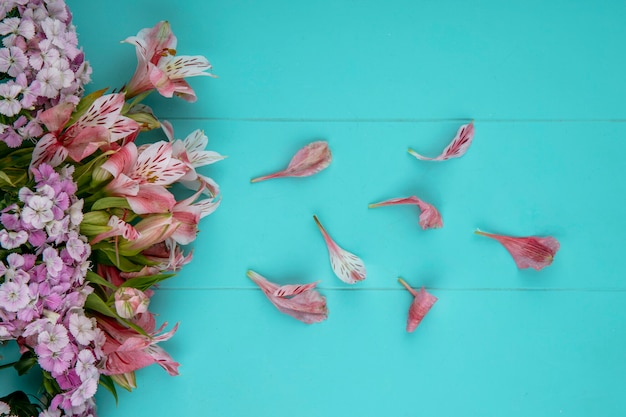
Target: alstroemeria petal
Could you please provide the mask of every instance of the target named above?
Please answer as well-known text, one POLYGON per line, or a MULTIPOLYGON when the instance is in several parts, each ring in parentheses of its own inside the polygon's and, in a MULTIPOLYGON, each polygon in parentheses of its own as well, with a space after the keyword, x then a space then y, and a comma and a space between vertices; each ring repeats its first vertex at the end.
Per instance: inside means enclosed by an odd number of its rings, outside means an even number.
POLYGON ((378 203, 371 204, 367 207, 372 208, 385 206, 409 204, 418 206, 421 211, 419 218, 419 223, 423 230, 431 228, 439 228, 443 227, 443 223, 441 215, 437 209, 432 205, 414 196, 404 198, 396 198, 383 201, 378 203))
POLYGON ((551 236, 545 237, 529 236, 531 237, 514 237, 487 233, 476 230, 476 234, 492 238, 501 243, 510 253, 519 269, 531 268, 539 270, 551 264, 556 253, 560 247, 559 242, 551 236))
POLYGON ((401 278, 397 280, 415 297, 409 309, 407 324, 406 328, 407 332, 413 332, 418 326, 437 300, 437 298, 431 294, 425 291, 423 286, 418 293, 412 288, 401 278))
POLYGON ((362 259, 352 253, 345 250, 338 246, 328 234, 315 215, 313 217, 322 234, 328 250, 332 269, 337 277, 346 283, 351 284, 364 280, 366 277, 366 268, 362 259))
POLYGON ((408 150, 409 153, 418 159, 432 161, 444 161, 453 158, 457 158, 463 156, 469 147, 473 139, 474 133, 474 126, 472 121, 471 123, 461 126, 458 130, 456 135, 452 141, 439 156, 432 158, 423 156, 411 149, 408 150))
POLYGON ((328 312, 326 298, 319 293, 315 288, 318 282, 301 285, 290 285, 280 286, 271 282, 256 272, 249 270, 246 275, 259 286, 267 297, 278 310, 295 318, 307 324, 310 324, 323 321, 328 317, 328 312))
POLYGON ((286 169, 272 174, 255 178, 251 180, 252 183, 274 178, 289 177, 300 177, 309 176, 315 174, 329 166, 332 160, 332 155, 327 142, 323 141, 317 141, 311 143, 300 149, 292 159, 286 169))

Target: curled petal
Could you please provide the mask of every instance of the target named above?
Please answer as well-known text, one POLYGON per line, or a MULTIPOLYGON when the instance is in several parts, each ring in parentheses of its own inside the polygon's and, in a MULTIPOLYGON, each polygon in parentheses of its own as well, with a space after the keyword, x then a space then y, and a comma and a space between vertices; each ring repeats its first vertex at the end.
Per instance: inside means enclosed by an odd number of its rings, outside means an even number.
POLYGON ((552 237, 539 237, 535 236, 525 237, 514 237, 487 233, 480 231, 475 231, 476 234, 492 238, 499 242, 509 251, 519 269, 531 268, 539 270, 551 264, 556 253, 560 247, 559 241, 552 237))
POLYGON ((336 276, 346 283, 351 284, 364 280, 366 277, 366 268, 363 261, 357 256, 352 253, 345 250, 338 246, 328 234, 315 215, 314 214, 314 219, 320 230, 326 243, 330 258, 331 266, 336 276))
POLYGON ((469 147, 473 139, 474 133, 474 126, 472 121, 470 124, 463 125, 459 128, 456 135, 452 141, 439 156, 433 158, 422 156, 410 148, 408 152, 418 159, 432 161, 442 161, 463 156, 469 147))
POLYGON ((328 318, 328 312, 326 298, 319 293, 315 288, 318 283, 313 283, 302 285, 290 285, 280 286, 269 281, 258 273, 250 270, 246 275, 259 286, 269 300, 275 305, 278 310, 295 318, 307 324, 310 324, 323 321, 328 318))
POLYGON ((369 205, 368 208, 373 208, 385 206, 408 204, 417 205, 421 211, 419 218, 419 223, 423 230, 431 228, 439 228, 443 227, 443 223, 441 215, 437 209, 431 204, 427 203, 415 196, 392 199, 369 205))
POLYGON ((286 169, 273 174, 259 177, 252 179, 252 183, 274 178, 289 177, 301 177, 313 175, 328 167, 332 160, 332 155, 327 142, 323 141, 317 141, 311 143, 300 149, 292 159, 286 169))
POLYGON ((407 332, 413 332, 418 326, 437 300, 437 298, 431 294, 425 291, 423 286, 418 293, 412 288, 401 278, 397 280, 413 295, 414 299, 409 309, 407 324, 406 328, 407 332))

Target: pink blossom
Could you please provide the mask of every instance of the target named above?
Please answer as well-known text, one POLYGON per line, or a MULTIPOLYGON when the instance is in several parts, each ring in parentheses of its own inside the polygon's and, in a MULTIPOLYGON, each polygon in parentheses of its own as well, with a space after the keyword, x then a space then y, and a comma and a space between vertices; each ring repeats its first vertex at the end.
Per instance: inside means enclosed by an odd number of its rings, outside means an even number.
POLYGON ((438 299, 436 297, 425 291, 424 287, 421 288, 419 292, 417 292, 412 288, 401 278, 397 280, 413 295, 414 299, 410 307, 406 327, 407 332, 413 332, 438 299))
POLYGON ((3 248, 8 250, 17 248, 28 241, 29 234, 23 230, 16 232, 13 231, 9 232, 3 228, 0 232, 0 246, 3 248))
POLYGON ((324 321, 328 316, 328 312, 326 298, 319 293, 315 288, 317 283, 313 283, 301 285, 288 285, 280 286, 269 281, 257 273, 250 270, 246 275, 258 285, 266 296, 276 307, 280 311, 308 324, 324 321))
POLYGON ((311 176, 328 167, 332 160, 332 154, 326 141, 317 141, 309 144, 299 150, 291 160, 286 169, 272 174, 252 179, 252 183, 274 178, 291 177, 298 177, 311 176))
POLYGON ((353 253, 349 252, 338 246, 326 231, 319 221, 315 214, 313 217, 322 234, 328 250, 332 269, 336 276, 344 282, 349 284, 353 284, 363 280, 366 278, 366 268, 363 261, 353 253))
POLYGON ((38 356, 38 362, 43 369, 54 374, 60 374, 68 370, 75 355, 74 354, 70 345, 68 344, 59 351, 52 351, 46 344, 40 344, 34 349, 38 356))
POLYGON ((480 231, 475 231, 476 234, 492 238, 501 243, 510 253, 519 269, 532 268, 538 271, 551 264, 557 251, 559 250, 560 246, 559 242, 553 237, 539 237, 535 236, 525 237, 514 237, 487 233, 480 231))
POLYGON ((138 62, 137 68, 132 78, 125 88, 126 96, 130 98, 142 93, 156 88, 159 93, 165 97, 176 95, 188 101, 192 102, 196 100, 196 95, 184 78, 195 76, 213 76, 203 71, 212 69, 209 61, 202 56, 175 56, 175 51, 177 40, 171 30, 168 22, 163 21, 158 23, 152 28, 143 29, 135 36, 130 37, 122 41, 135 45, 138 62))
POLYGON ((120 287, 115 293, 115 307, 118 315, 123 318, 129 319, 134 317, 138 314, 147 312, 150 301, 146 294, 138 289, 129 287, 120 287))
POLYGON ((408 152, 418 159, 430 161, 443 161, 454 158, 458 158, 464 155, 471 144, 474 136, 474 126, 472 121, 471 123, 463 125, 459 128, 456 135, 450 143, 439 156, 433 158, 422 156, 410 148, 408 152))
POLYGON ((371 208, 394 205, 409 204, 417 205, 421 211, 419 218, 419 223, 423 230, 431 228, 439 228, 443 227, 442 217, 436 208, 432 204, 427 203, 415 196, 403 198, 396 198, 369 205, 369 208, 371 208))
POLYGON ((105 332, 106 340, 103 349, 107 357, 104 374, 109 375, 123 374, 131 372, 155 363, 162 367, 171 375, 178 375, 178 365, 157 343, 167 340, 173 336, 177 329, 177 325, 168 332, 158 335, 168 323, 165 323, 157 330, 153 315, 149 313, 142 313, 135 319, 135 323, 144 330, 147 336, 142 335, 131 329, 123 326, 116 321, 105 317, 98 317, 99 327, 105 332))
POLYGON ((95 322, 91 319, 82 314, 74 313, 70 315, 69 322, 69 328, 70 332, 76 339, 81 344, 86 346, 96 338, 97 334, 95 330, 95 322))
POLYGON ((27 285, 15 282, 5 282, 0 285, 0 305, 7 311, 12 312, 16 312, 26 307, 30 301, 29 291, 27 285))
POLYGON ((21 49, 13 46, 8 48, 0 48, 0 72, 6 73, 12 77, 16 77, 16 76, 24 71, 28 64, 28 60, 21 49))
POLYGON ((69 339, 67 329, 63 325, 59 324, 51 325, 45 327, 47 328, 40 333, 37 340, 39 345, 45 345, 50 351, 54 352, 58 352, 69 344, 69 339))

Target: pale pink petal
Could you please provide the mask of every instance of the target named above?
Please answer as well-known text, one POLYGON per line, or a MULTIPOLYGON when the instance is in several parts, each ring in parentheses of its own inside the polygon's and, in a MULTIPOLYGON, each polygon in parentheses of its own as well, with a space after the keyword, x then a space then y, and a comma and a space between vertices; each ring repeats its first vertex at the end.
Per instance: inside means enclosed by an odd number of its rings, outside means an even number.
POLYGON ((479 231, 474 233, 492 238, 500 242, 510 253, 519 269, 531 268, 539 270, 551 264, 557 251, 559 250, 560 246, 559 242, 553 237, 539 237, 535 236, 525 237, 513 237, 509 236, 492 234, 479 231))
POLYGON ((38 119, 45 125, 49 132, 59 133, 68 122, 75 107, 73 104, 65 102, 44 111, 39 115, 38 119))
POLYGON ((403 198, 396 198, 368 205, 369 208, 373 208, 385 206, 400 205, 406 204, 417 205, 421 211, 419 218, 419 223, 423 230, 431 228, 439 228, 443 227, 442 217, 436 208, 432 204, 427 203, 415 196, 403 198))
POLYGON ((44 162, 54 167, 60 165, 66 158, 68 154, 67 150, 60 144, 58 139, 54 134, 50 133, 45 135, 40 139, 38 141, 33 150, 31 160, 31 168, 37 167, 44 162))
POLYGON ((474 133, 474 126, 472 121, 471 123, 464 125, 459 128, 456 135, 452 141, 439 156, 432 158, 423 156, 411 149, 409 149, 409 153, 418 159, 432 161, 444 161, 453 158, 457 158, 463 156, 469 147, 473 139, 474 133))
POLYGON ((187 173, 187 168, 182 162, 172 158, 172 143, 161 141, 152 144, 148 146, 138 155, 134 170, 134 175, 149 183, 159 185, 170 185, 187 173))
POLYGON ((109 138, 109 134, 105 127, 99 126, 89 126, 80 130, 78 135, 65 144, 68 154, 75 162, 79 162, 86 157, 92 155, 101 146, 108 144, 109 138))
POLYGON ((83 115, 80 116, 80 117, 72 127, 79 130, 89 126, 100 126, 108 129, 114 124, 120 115, 120 113, 125 102, 125 96, 121 93, 104 95, 96 99, 83 115))
POLYGON ((260 287, 268 299, 276 306, 278 310, 295 318, 307 324, 318 323, 328 318, 328 312, 326 298, 315 289, 316 283, 301 285, 290 285, 280 286, 269 281, 254 271, 248 271, 247 275, 252 280, 260 287))
POLYGON ((290 177, 300 177, 309 176, 315 174, 329 166, 332 160, 332 155, 327 142, 323 141, 317 141, 307 145, 299 150, 290 162, 286 169, 276 173, 252 179, 251 182, 257 182, 273 178, 290 177))
POLYGON ((129 173, 137 160, 138 154, 137 146, 131 142, 122 147, 115 153, 110 156, 101 166, 101 168, 107 171, 116 177, 122 173, 129 173))
POLYGON ((138 214, 161 213, 170 212, 176 203, 174 196, 166 189, 162 186, 155 184, 141 184, 137 196, 126 196, 129 204, 134 212, 138 214))
POLYGON ((330 259, 331 266, 335 275, 345 283, 352 284, 364 280, 366 277, 366 268, 363 261, 358 257, 352 253, 345 250, 338 246, 326 231, 314 214, 314 219, 322 234, 328 250, 330 259))
POLYGON ((204 72, 204 71, 212 69, 212 67, 208 60, 203 56, 185 56, 182 55, 178 56, 167 57, 163 67, 165 71, 170 79, 177 79, 194 76, 212 76, 212 74, 204 72))
POLYGON ((115 121, 109 128, 110 136, 110 142, 115 142, 128 137, 136 134, 140 130, 140 125, 134 120, 124 116, 119 116, 115 121))
POLYGON ((418 326, 437 300, 437 298, 431 294, 425 291, 424 287, 421 288, 419 292, 417 292, 413 289, 401 278, 397 280, 415 297, 409 309, 407 324, 406 328, 407 332, 413 332, 418 326))

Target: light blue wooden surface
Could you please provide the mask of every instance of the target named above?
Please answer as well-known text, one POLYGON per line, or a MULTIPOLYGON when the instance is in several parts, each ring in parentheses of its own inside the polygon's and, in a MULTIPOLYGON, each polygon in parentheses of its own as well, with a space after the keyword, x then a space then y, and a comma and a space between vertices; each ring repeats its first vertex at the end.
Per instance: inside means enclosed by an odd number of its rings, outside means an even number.
POLYGON ((204 54, 213 62, 218 79, 193 79, 199 102, 152 100, 156 112, 173 121, 178 138, 199 127, 205 130, 213 149, 230 157, 204 171, 222 185, 223 205, 204 221, 195 248, 196 259, 156 294, 153 306, 162 319, 181 323, 177 336, 163 345, 181 364, 181 377, 170 378, 158 367, 141 372, 135 393, 121 395, 119 408, 105 391, 99 392, 100 416, 212 415, 221 417, 346 416, 626 416, 626 325, 623 253, 625 231, 623 157, 626 152, 626 84, 623 77, 626 2, 584 2, 341 1, 299 2, 278 1, 178 2, 159 0, 88 2, 69 0, 81 42, 94 68, 93 87, 122 86, 136 66, 133 47, 117 42, 158 21, 167 18, 179 40, 178 54, 204 54), (331 312, 327 322, 309 327, 277 312, 244 275, 249 267, 279 282, 319 281, 331 312), (518 271, 506 251, 495 242, 472 234, 475 228, 517 235, 554 235, 563 245, 552 266, 540 272, 518 271), (328 139, 335 159, 329 168, 315 177, 250 184, 248 179, 282 168, 297 149, 315 138, 328 139), (333 277, 323 242, 311 218, 315 212, 340 245, 362 256, 369 270, 368 280, 351 288, 333 277), (448 143, 460 124, 475 118, 476 140, 464 158, 434 165, 416 160, 406 153, 408 146, 433 156, 448 143), (411 296, 396 283, 397 276, 430 289, 440 299, 413 335, 403 331, 411 296), (444 216, 444 229, 424 231, 417 226, 418 214, 411 206, 367 209, 368 203, 415 194, 436 205, 444 216))

